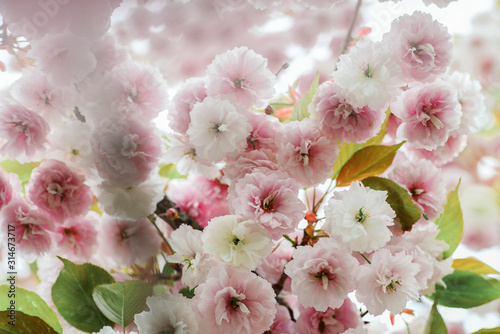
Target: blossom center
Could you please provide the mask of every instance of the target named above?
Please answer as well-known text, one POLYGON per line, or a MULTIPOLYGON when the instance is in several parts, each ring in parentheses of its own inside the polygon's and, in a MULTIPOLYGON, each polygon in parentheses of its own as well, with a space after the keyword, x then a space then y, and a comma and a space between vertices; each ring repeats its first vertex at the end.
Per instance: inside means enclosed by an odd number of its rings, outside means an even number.
POLYGON ((26 133, 27 129, 27 125, 22 123, 23 122, 10 122, 6 124, 8 124, 12 125, 14 129, 18 132, 26 133))
POLYGON ((234 85, 235 87, 240 89, 243 88, 244 83, 246 80, 246 78, 239 78, 234 81, 234 85))
POLYGON ((269 194, 266 198, 262 203, 262 209, 269 212, 274 212, 275 210, 275 200, 278 194, 277 192, 273 194, 269 194))
POLYGON ((364 76, 368 78, 372 78, 373 76, 373 70, 372 66, 371 68, 369 63, 368 63, 362 67, 362 71, 364 76))
POLYGON ((59 196, 62 199, 64 196, 64 191, 63 187, 59 184, 54 182, 54 183, 49 184, 49 185, 47 188, 48 193, 59 196))
POLYGON ((170 326, 167 328, 165 328, 159 331, 157 334, 175 334, 176 330, 176 329, 170 326))
POLYGON ((389 294, 393 293, 397 291, 397 286, 401 286, 401 284, 400 280, 391 280, 391 282, 386 286, 386 290, 388 294, 389 294))
POLYGON ((228 126, 225 124, 215 123, 210 129, 214 131, 216 135, 217 135, 222 132, 224 132, 228 130, 228 126))
POLYGON ((363 211, 364 209, 364 207, 363 207, 361 208, 360 208, 355 217, 356 222, 359 223, 363 224, 369 216, 370 215, 363 211))
POLYGON ((411 189, 410 193, 414 196, 418 196, 424 193, 425 191, 424 189, 418 188, 413 188, 415 189, 411 189))
POLYGON ((325 270, 322 271, 318 273, 314 274, 313 273, 313 277, 317 279, 322 283, 324 291, 325 290, 327 290, 329 281, 333 280, 336 276, 333 274, 334 275, 330 275, 330 273, 325 270))
POLYGON ((123 138, 121 151, 120 152, 123 156, 129 158, 133 157, 137 155, 136 151, 138 146, 137 144, 139 137, 137 134, 128 134, 123 138))

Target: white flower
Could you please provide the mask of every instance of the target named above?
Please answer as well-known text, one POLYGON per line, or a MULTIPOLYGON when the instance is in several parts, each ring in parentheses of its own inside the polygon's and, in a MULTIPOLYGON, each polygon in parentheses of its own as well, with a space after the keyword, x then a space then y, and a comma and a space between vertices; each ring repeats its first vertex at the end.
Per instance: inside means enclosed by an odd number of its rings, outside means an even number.
POLYGON ((190 225, 182 224, 179 228, 172 232, 168 240, 170 245, 175 252, 175 254, 167 257, 167 261, 171 263, 179 263, 183 265, 182 270, 182 283, 190 287, 194 287, 204 282, 213 264, 208 255, 203 252, 202 232, 198 230, 194 230, 190 225))
POLYGON ((384 246, 389 240, 392 234, 388 227, 394 224, 395 213, 386 201, 387 191, 378 191, 365 187, 359 181, 351 183, 350 189, 334 193, 325 209, 326 218, 326 222, 323 228, 330 236, 338 238, 354 251, 365 252, 372 252, 384 246))
POLYGON ((238 153, 246 147, 247 143, 246 139, 250 134, 252 128, 246 117, 236 109, 236 106, 225 100, 220 100, 208 97, 203 101, 196 104, 191 111, 191 122, 187 131, 192 144, 195 146, 197 154, 202 158, 214 162, 220 161, 228 154, 238 153))
POLYGON ((98 191, 98 202, 102 210, 108 214, 117 217, 125 219, 139 219, 145 217, 154 212, 157 204, 164 196, 164 189, 165 185, 162 178, 157 175, 157 173, 153 173, 149 179, 137 185, 126 188, 114 187, 106 183, 101 184, 98 191))
POLYGON ((400 70, 397 64, 390 61, 390 50, 382 46, 381 43, 374 43, 367 40, 362 40, 357 43, 348 54, 341 55, 337 65, 337 69, 332 75, 334 82, 339 88, 338 95, 343 98, 351 105, 356 108, 362 108, 365 106, 375 110, 383 108, 390 101, 393 94, 396 90, 399 82, 396 78, 400 70))
POLYGON ((135 315, 134 319, 141 334, 173 333, 178 334, 194 334, 198 333, 198 324, 191 306, 190 300, 181 295, 173 295, 167 292, 160 295, 148 297, 146 303, 150 310, 135 315))
POLYGON ((257 260, 270 254, 272 249, 272 242, 266 230, 261 227, 254 221, 240 221, 236 215, 227 215, 214 218, 208 222, 208 226, 204 229, 202 239, 204 243, 204 251, 209 254, 216 256, 236 269, 243 271, 249 271, 255 269, 257 265, 257 260))
POLYGON ((402 311, 406 305, 407 301, 418 299, 419 295, 420 286, 415 277, 420 270, 420 265, 412 262, 414 256, 406 255, 402 252, 392 255, 388 249, 381 249, 373 254, 370 264, 360 266, 356 276, 359 277, 356 293, 357 300, 363 303, 371 314, 376 315, 382 314, 386 309, 396 314, 402 311))

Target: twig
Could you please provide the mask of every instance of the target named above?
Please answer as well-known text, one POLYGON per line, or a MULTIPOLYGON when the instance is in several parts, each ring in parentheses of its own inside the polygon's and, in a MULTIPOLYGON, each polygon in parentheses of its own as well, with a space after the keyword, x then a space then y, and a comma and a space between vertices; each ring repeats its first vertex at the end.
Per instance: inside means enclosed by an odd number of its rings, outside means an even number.
POLYGON ((203 230, 199 223, 182 210, 172 201, 166 196, 159 202, 158 202, 155 214, 169 224, 174 230, 178 228, 183 224, 189 225, 193 228, 199 230, 203 230), (170 209, 174 209, 177 213, 176 217, 170 218, 167 212, 170 209))
POLYGON ((363 0, 358 0, 356 5, 354 14, 348 31, 345 39, 344 42, 340 55, 344 54, 346 52, 349 45, 352 39, 352 32, 357 18, 362 1, 363 0))

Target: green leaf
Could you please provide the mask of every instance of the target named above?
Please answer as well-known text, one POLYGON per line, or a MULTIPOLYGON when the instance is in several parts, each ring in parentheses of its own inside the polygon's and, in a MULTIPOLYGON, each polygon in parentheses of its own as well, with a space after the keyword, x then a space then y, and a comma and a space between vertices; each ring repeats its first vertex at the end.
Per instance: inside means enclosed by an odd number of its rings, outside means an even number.
POLYGON ((62 330, 59 332, 55 330, 39 317, 26 314, 23 312, 16 310, 15 315, 15 320, 14 325, 8 323, 14 320, 8 317, 12 314, 7 310, 0 312, 0 333, 17 334, 21 333, 26 334, 55 334, 62 333, 62 330))
POLYGON ((21 182, 24 183, 28 182, 30 178, 32 172, 35 167, 35 165, 31 163, 26 163, 22 164, 16 160, 5 160, 1 162, 0 161, 0 165, 4 171, 13 173, 17 174, 21 182))
POLYGON ((373 145, 377 145, 381 144, 387 132, 388 123, 391 113, 390 107, 385 112, 386 116, 381 128, 377 134, 373 137, 369 139, 365 142, 361 144, 363 148, 364 147, 365 147, 373 145))
POLYGON ((188 288, 190 287, 185 287, 179 290, 179 292, 184 296, 187 298, 192 299, 195 295, 194 291, 195 289, 196 288, 190 289, 188 288))
POLYGON ((454 259, 453 262, 452 267, 457 270, 467 271, 475 273, 481 275, 496 274, 500 274, 500 273, 488 265, 473 257, 461 259, 454 259))
POLYGON ((94 288, 102 284, 109 284, 114 282, 113 277, 105 270, 92 264, 86 263, 82 265, 77 265, 70 261, 60 257, 58 258, 65 264, 52 288, 52 298, 58 311, 69 324, 82 331, 90 333, 99 331, 105 326, 113 326, 112 322, 104 316, 92 298, 92 293, 94 288))
POLYGON ((47 324, 50 327, 56 332, 60 334, 62 333, 62 328, 58 316, 46 302, 36 293, 16 286, 14 294, 15 296, 10 291, 10 285, 0 285, 0 303, 0 309, 5 310, 9 308, 11 304, 11 300, 15 300, 15 305, 16 311, 23 312, 26 316, 30 316, 42 318, 47 324))
POLYGON ((468 271, 455 270, 453 273, 448 275, 443 278, 446 288, 436 283, 436 293, 430 298, 435 298, 437 293, 439 296, 438 303, 444 306, 458 308, 471 308, 485 304, 494 300, 500 298, 500 294, 499 281, 495 279, 486 279, 479 275, 468 271))
POLYGON ((171 264, 167 262, 164 266, 162 270, 162 274, 167 277, 170 276, 174 275, 175 271, 175 269, 171 264))
POLYGON ((94 301, 105 316, 112 321, 119 324, 124 327, 131 323, 134 319, 134 315, 143 311, 146 307, 146 299, 153 294, 153 287, 149 284, 145 282, 136 280, 130 280, 115 283, 99 285, 94 289, 93 296, 94 301))
POLYGON ((161 177, 170 179, 183 178, 187 178, 187 175, 183 175, 179 173, 177 169, 175 164, 166 164, 161 166, 160 167, 159 172, 158 172, 161 177))
POLYGON ((471 334, 500 334, 500 327, 495 327, 497 328, 489 328, 482 329, 471 334))
POLYGON ((387 202, 395 212, 398 219, 399 219, 401 226, 404 231, 408 231, 421 217, 421 211, 414 203, 409 194, 408 191, 389 179, 378 177, 368 177, 361 182, 368 187, 375 190, 384 190, 388 192, 387 202))
POLYGON ((357 151, 351 157, 345 164, 340 171, 337 177, 337 186, 349 186, 354 181, 364 179, 371 176, 377 176, 382 173, 391 165, 397 151, 405 143, 403 142, 396 145, 389 146, 379 145, 368 146, 357 151))
POLYGON ((439 298, 435 298, 434 302, 432 306, 429 318, 427 324, 425 333, 428 334, 448 334, 447 329, 445 324, 437 308, 437 303, 439 298))
POLYGON ((439 232, 436 238, 440 240, 444 240, 450 247, 443 254, 443 258, 445 259, 451 256, 460 243, 463 233, 463 220, 462 211, 458 196, 458 189, 460 184, 460 180, 454 191, 449 194, 447 203, 442 214, 437 218, 435 222, 438 226, 439 232))
POLYGON ((305 118, 309 117, 308 107, 312 100, 319 86, 319 72, 317 72, 313 81, 310 88, 309 92, 304 95, 295 105, 292 112, 290 120, 301 120, 305 118))

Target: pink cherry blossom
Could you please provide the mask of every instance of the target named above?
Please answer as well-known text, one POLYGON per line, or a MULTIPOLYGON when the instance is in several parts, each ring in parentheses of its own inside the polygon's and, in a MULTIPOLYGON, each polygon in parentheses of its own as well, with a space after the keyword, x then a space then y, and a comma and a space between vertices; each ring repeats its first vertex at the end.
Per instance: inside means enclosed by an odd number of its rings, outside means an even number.
POLYGON ((467 145, 468 139, 467 135, 463 134, 458 130, 454 130, 449 136, 447 140, 443 145, 439 146, 432 150, 428 150, 424 148, 416 148, 411 145, 408 146, 408 151, 418 157, 423 159, 427 159, 437 166, 443 166, 451 162, 456 158, 463 152, 467 145))
POLYGON ((120 266, 129 266, 133 264, 141 264, 160 251, 162 241, 156 229, 146 217, 137 221, 131 220, 123 220, 108 216, 103 219, 101 226, 101 230, 99 233, 99 238, 100 252, 105 256, 111 258, 120 266))
POLYGON ((33 262, 40 256, 49 251, 52 245, 52 240, 48 231, 52 230, 52 223, 48 217, 37 210, 29 207, 25 201, 20 199, 13 200, 0 211, 0 217, 1 233, 4 240, 7 240, 7 231, 14 234, 16 245, 16 250, 21 258, 29 262, 33 262))
POLYGON ((437 21, 429 14, 418 11, 416 11, 411 15, 404 15, 393 21, 390 31, 384 35, 384 41, 389 44, 394 51, 393 57, 399 64, 405 73, 409 78, 421 81, 433 81, 437 75, 444 73, 451 60, 452 41, 452 37, 447 28, 437 21))
POLYGON ((275 91, 273 87, 275 76, 271 73, 267 67, 267 60, 246 47, 239 47, 228 51, 215 57, 214 61, 207 68, 207 91, 209 96, 219 96, 228 99, 232 102, 243 106, 248 109, 255 105, 258 109, 266 106, 267 101, 273 97, 275 91))
POLYGON ((337 159, 338 151, 338 146, 323 136, 319 129, 315 128, 309 119, 305 119, 299 122, 295 121, 286 124, 283 135, 279 138, 280 150, 277 154, 277 159, 282 168, 288 172, 291 177, 295 178, 300 185, 304 187, 308 187, 316 185, 322 182, 331 176, 333 165, 337 159))
POLYGON ((22 191, 21 183, 16 175, 12 173, 8 173, 0 169, 0 210, 5 206, 12 200, 16 198, 22 191))
POLYGON ((416 280, 416 276, 420 270, 420 265, 413 262, 413 256, 401 252, 393 255, 389 250, 384 248, 374 253, 371 259, 371 264, 366 264, 359 267, 356 274, 358 281, 356 293, 357 300, 365 305, 370 313, 376 316, 382 314, 386 309, 396 314, 402 311, 406 305, 408 301, 418 299, 419 295, 420 285, 416 280))
POLYGON ((400 138, 405 139, 416 148, 423 148, 428 150, 432 150, 445 144, 449 137, 450 133, 459 127, 461 114, 456 91, 450 85, 440 81, 429 84, 425 84, 421 87, 413 88, 405 92, 402 98, 402 104, 391 111, 402 120, 402 124, 398 128, 397 134, 400 138))
POLYGON ((206 160, 216 162, 220 162, 227 154, 237 154, 246 148, 247 143, 246 139, 250 135, 251 127, 244 114, 239 110, 239 106, 233 104, 226 100, 215 99, 211 97, 207 97, 203 101, 196 104, 191 111, 191 122, 187 131, 191 142, 195 146, 197 155, 206 160))
POLYGON ((87 262, 96 250, 97 242, 97 232, 95 226, 97 222, 97 218, 91 214, 85 217, 78 217, 69 219, 63 224, 56 227, 54 232, 57 234, 55 238, 56 242, 56 252, 63 255, 74 262, 87 262))
POLYGON ((351 300, 347 298, 340 307, 335 309, 329 308, 325 311, 318 311, 311 307, 307 308, 301 312, 296 324, 298 332, 302 334, 335 334, 342 333, 351 328, 356 328, 362 324, 362 320, 355 304, 351 300))
POLYGON ((58 221, 84 214, 89 210, 92 202, 92 195, 89 188, 84 182, 84 177, 74 172, 66 164, 57 160, 49 159, 42 162, 40 166, 33 171, 28 187, 28 197, 35 205, 58 221))
MULTIPOLYGON (((282 239, 279 243, 275 248, 272 253, 265 257, 260 260, 257 267, 257 271, 261 277, 272 283, 277 283, 282 275, 285 266, 292 258, 294 249, 290 243, 282 239)), ((283 290, 290 292, 290 285, 291 281, 288 276, 283 286, 283 290)))
POLYGON ((328 238, 321 238, 313 247, 309 246, 301 246, 296 248, 293 255, 293 259, 285 266, 285 273, 292 278, 291 288, 294 294, 298 296, 298 300, 304 307, 313 307, 318 311, 325 311, 329 308, 337 308, 341 306, 349 293, 355 289, 355 281, 354 270, 358 265, 358 261, 343 249, 339 245, 335 240, 328 238))
POLYGON ((247 151, 254 150, 267 149, 275 153, 279 150, 275 140, 276 134, 281 132, 283 126, 276 117, 269 116, 263 113, 251 112, 249 115, 249 121, 252 126, 252 129, 250 135, 247 139, 248 144, 246 149, 247 151))
POLYGON ((227 198, 227 186, 224 185, 217 181, 210 180, 202 176, 192 177, 187 180, 180 179, 170 182, 167 192, 167 196, 175 202, 181 209, 187 213, 204 228, 212 218, 229 214, 227 198))
POLYGON ((272 324, 270 328, 266 333, 273 334, 278 334, 295 333, 295 323, 290 318, 289 312, 286 307, 282 306, 283 305, 276 304, 276 315, 272 324))
POLYGON ((200 78, 192 78, 185 81, 172 99, 172 103, 168 111, 169 127, 178 133, 185 134, 191 121, 190 112, 195 104, 204 100, 207 95, 205 84, 205 80, 200 78))
POLYGON ((144 181, 148 178, 150 173, 156 165, 161 152, 160 139, 149 125, 144 124, 131 119, 124 119, 108 118, 101 121, 99 126, 93 130, 91 143, 94 155, 94 161, 100 176, 111 185, 126 188, 140 183, 144 181))
POLYGON ((34 59, 38 68, 47 75, 50 81, 59 86, 72 85, 82 80, 96 68, 97 61, 94 54, 89 50, 90 46, 89 40, 75 35, 67 30, 56 34, 48 34, 41 40, 36 40, 31 43, 32 49, 27 53, 30 58, 34 59))
POLYGON ((268 170, 269 171, 258 169, 242 178, 237 181, 233 192, 229 193, 230 202, 232 210, 235 214, 246 220, 253 220, 257 222, 268 231, 273 239, 279 239, 284 234, 293 232, 304 215, 305 206, 298 196, 299 189, 294 180, 290 178, 287 173, 268 170))
POLYGON ((25 107, 36 112, 40 115, 47 121, 54 125, 58 125, 62 118, 68 116, 74 107, 74 99, 75 91, 70 87, 59 87, 49 83, 47 76, 39 70, 33 69, 25 69, 21 78, 14 85, 11 90, 11 94, 14 99, 25 107))
POLYGON ((374 136, 380 129, 385 116, 383 112, 373 110, 366 106, 359 108, 353 107, 343 99, 339 97, 336 91, 336 87, 331 81, 326 81, 320 85, 310 107, 313 106, 313 112, 317 113, 316 117, 319 124, 319 127, 323 134, 333 142, 337 140, 342 144, 344 141, 357 143, 361 143, 374 136))
POLYGON ((39 154, 45 150, 46 137, 50 131, 48 123, 40 116, 34 112, 16 103, 7 101, 0 105, 0 149, 3 155, 22 162, 26 162, 39 158, 39 154))
POLYGON ((240 272, 228 267, 217 266, 210 270, 207 280, 196 288, 193 302, 196 308, 200 326, 208 333, 218 334, 237 333, 245 334, 262 333, 270 328, 276 313, 274 294, 270 283, 251 272, 240 272))
POLYGON ((443 210, 446 198, 446 184, 440 176, 441 170, 428 160, 422 159, 418 160, 414 159, 402 159, 396 161, 389 177, 400 185, 407 189, 411 197, 415 203, 429 219, 434 220, 439 214, 443 210))
POLYGON ((168 97, 166 83, 164 79, 157 69, 149 64, 130 61, 126 61, 114 67, 112 71, 108 72, 102 80, 106 84, 96 87, 95 97, 99 106, 96 111, 106 110, 105 116, 111 110, 120 116, 135 118, 144 122, 150 121, 166 108, 168 97))

